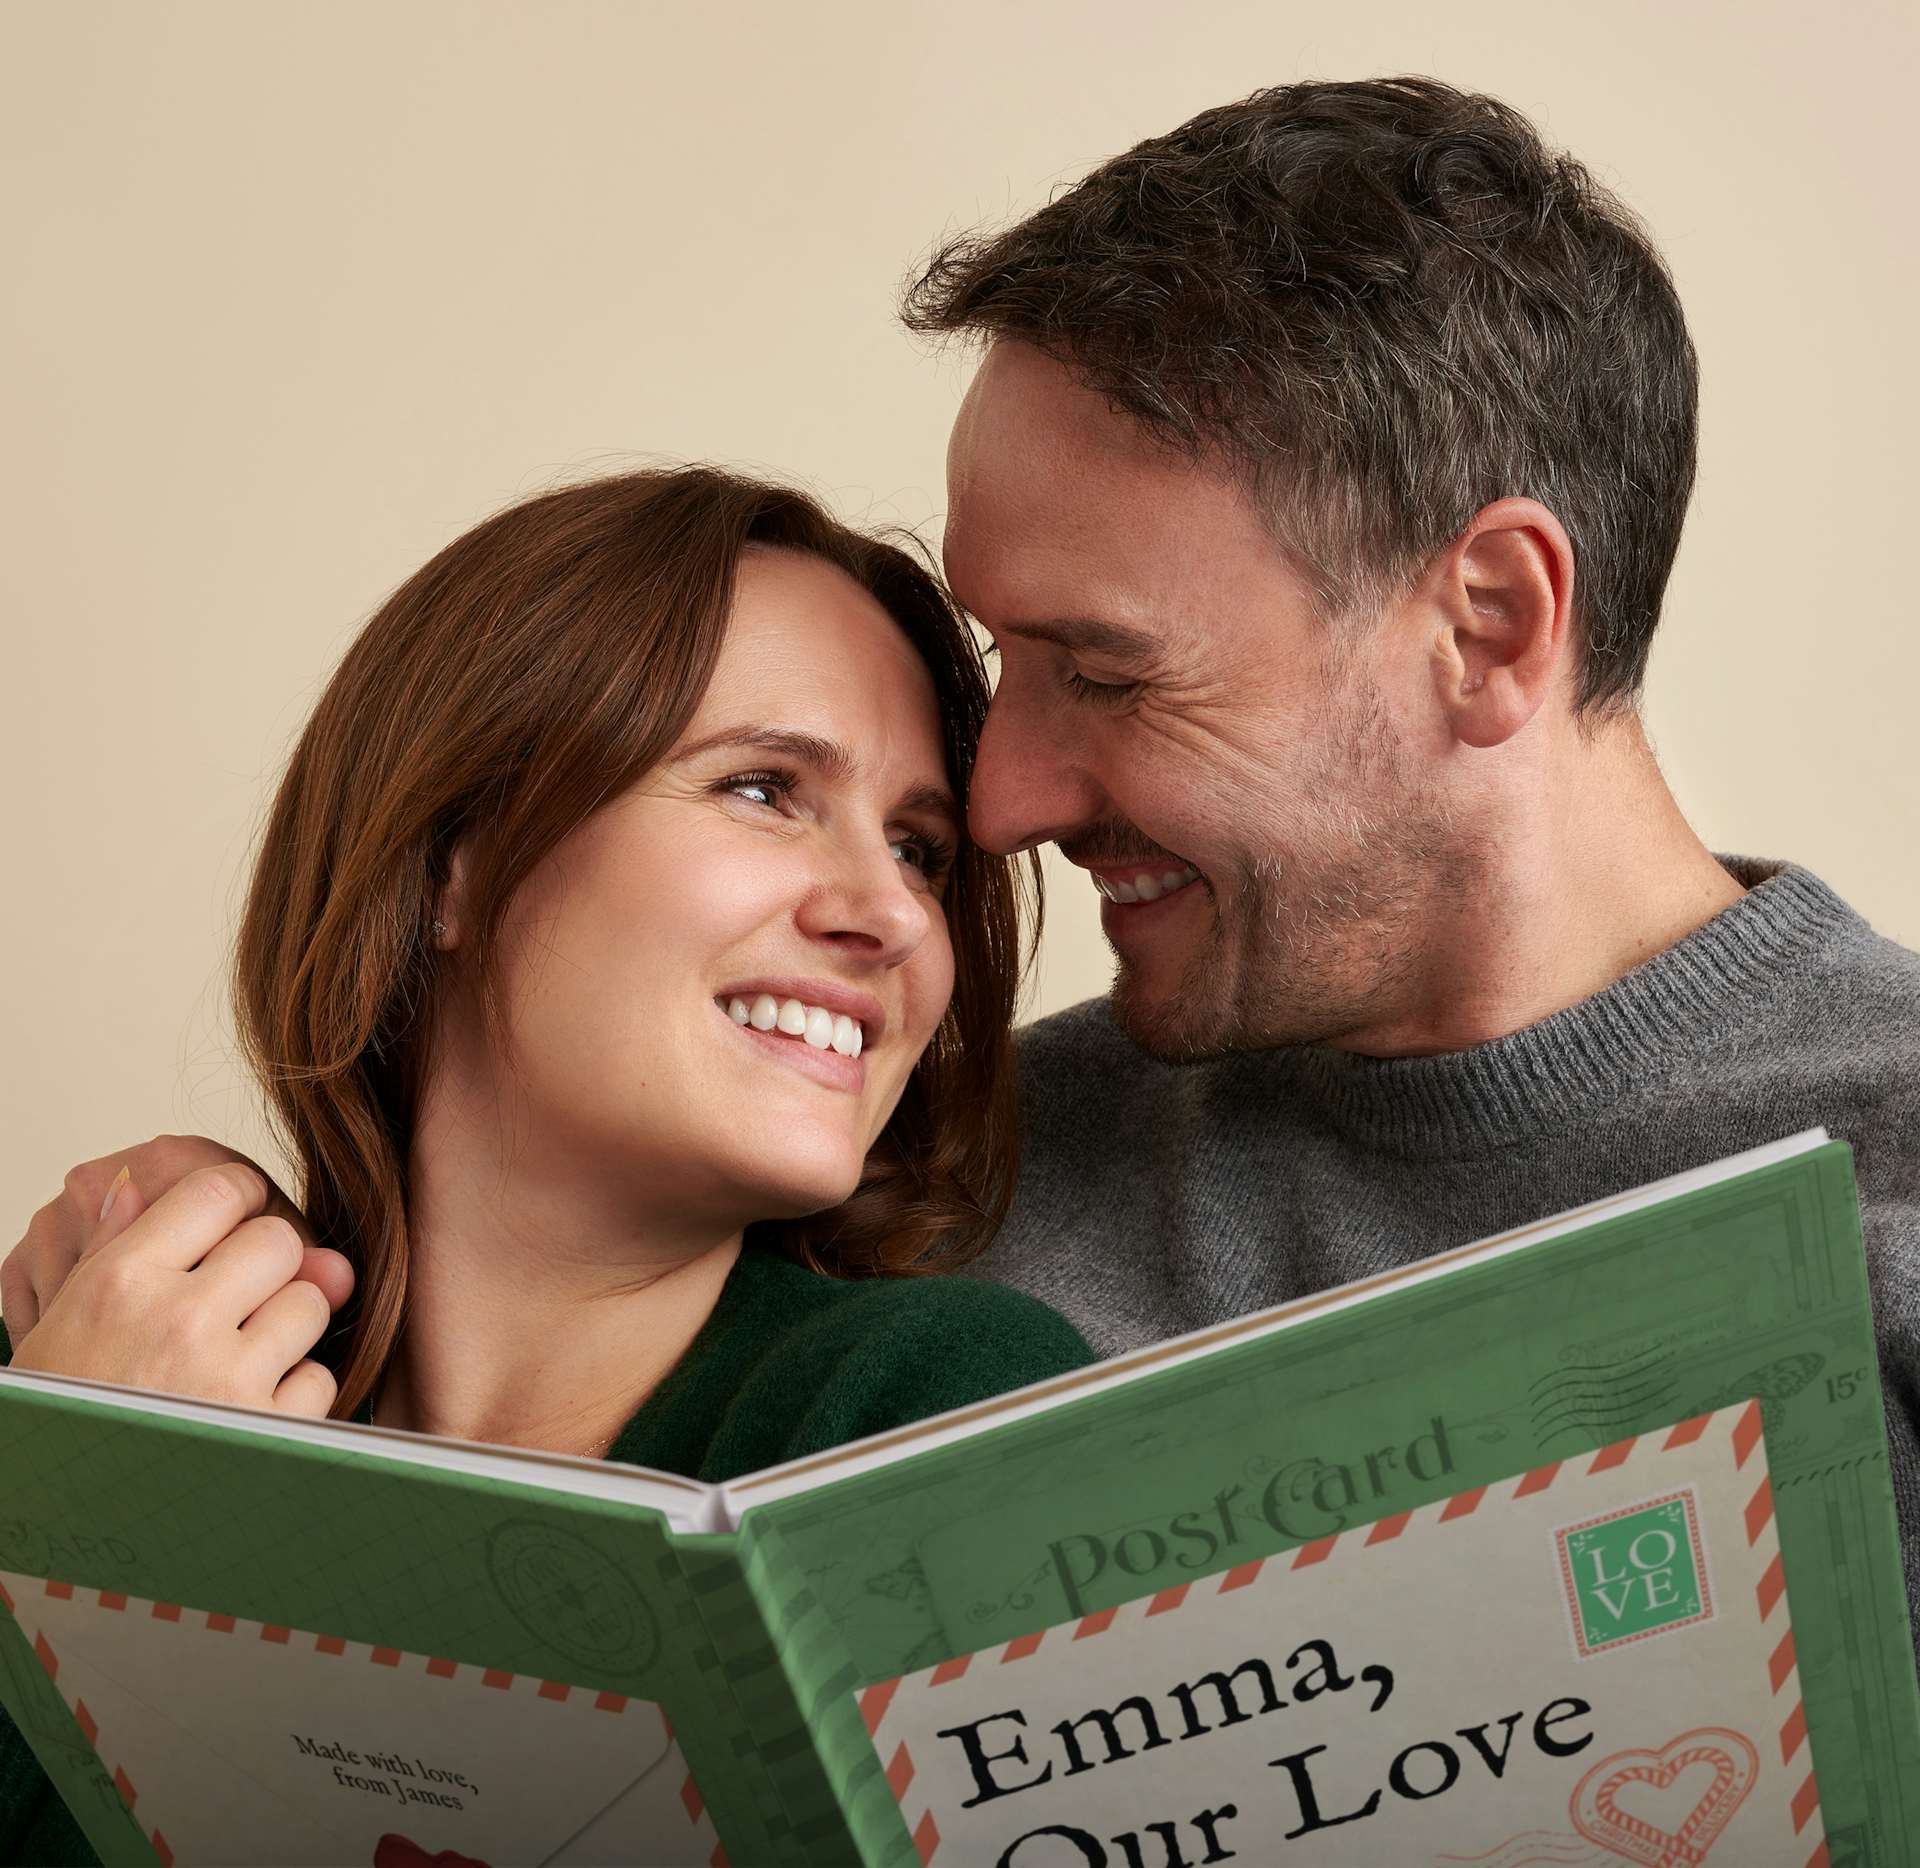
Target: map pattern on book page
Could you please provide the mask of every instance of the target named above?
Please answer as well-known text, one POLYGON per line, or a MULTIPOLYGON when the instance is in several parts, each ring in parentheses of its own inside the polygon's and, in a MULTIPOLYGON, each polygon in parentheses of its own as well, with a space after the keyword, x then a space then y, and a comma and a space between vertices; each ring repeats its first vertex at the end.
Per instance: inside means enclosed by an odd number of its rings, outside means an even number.
POLYGON ((425 1868, 441 1856, 441 1868, 569 1868, 645 1862, 680 1868, 725 1868, 725 1856, 662 1708, 648 1700, 11 1572, 0 1572, 0 1595, 163 1865, 290 1868, 425 1868))
POLYGON ((1760 1404, 1748 1401, 1147 1595, 862 1690, 858 1701, 905 1827, 892 1861, 1012 1868, 1283 1860, 1291 1868, 1520 1868, 1531 1862, 1578 1868, 1821 1868, 1826 1850, 1776 1531, 1760 1404))

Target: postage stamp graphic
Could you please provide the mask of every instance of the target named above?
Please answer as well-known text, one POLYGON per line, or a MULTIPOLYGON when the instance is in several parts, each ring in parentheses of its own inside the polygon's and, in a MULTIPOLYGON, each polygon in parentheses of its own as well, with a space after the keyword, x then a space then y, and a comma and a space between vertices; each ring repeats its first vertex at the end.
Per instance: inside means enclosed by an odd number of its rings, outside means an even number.
POLYGON ((1562 1528, 1555 1537, 1576 1650, 1583 1658, 1706 1620, 1713 1615, 1713 1602, 1697 1503, 1689 1488, 1562 1528))

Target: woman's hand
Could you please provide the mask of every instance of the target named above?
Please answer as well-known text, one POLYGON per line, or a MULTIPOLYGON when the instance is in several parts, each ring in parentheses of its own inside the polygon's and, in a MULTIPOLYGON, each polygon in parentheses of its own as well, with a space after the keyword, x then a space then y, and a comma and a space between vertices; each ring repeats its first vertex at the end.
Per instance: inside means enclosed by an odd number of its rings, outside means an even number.
MULTIPOLYGON (((122 1183, 57 1289, 41 1296, 39 1312, 15 1343, 13 1366, 312 1416, 325 1416, 337 1391, 331 1373, 306 1356, 352 1288, 352 1269, 339 1253, 306 1245, 293 1223, 267 1212, 273 1189, 252 1165, 229 1159, 219 1165, 192 1169, 147 1206, 131 1180, 122 1183)), ((11 1335, 18 1328, 11 1291, 4 1314, 11 1335)))
POLYGON ((235 1162, 261 1175, 270 1189, 266 1212, 289 1221, 307 1250, 299 1276, 319 1285, 336 1311, 350 1293, 353 1273, 341 1254, 315 1247, 302 1215, 251 1158, 202 1136, 161 1135, 137 1146, 79 1164, 67 1173, 61 1192, 35 1212, 26 1233, 0 1265, 0 1318, 16 1346, 33 1328, 77 1263, 195 1169, 235 1162), (115 1226, 103 1229, 110 1197, 115 1226))

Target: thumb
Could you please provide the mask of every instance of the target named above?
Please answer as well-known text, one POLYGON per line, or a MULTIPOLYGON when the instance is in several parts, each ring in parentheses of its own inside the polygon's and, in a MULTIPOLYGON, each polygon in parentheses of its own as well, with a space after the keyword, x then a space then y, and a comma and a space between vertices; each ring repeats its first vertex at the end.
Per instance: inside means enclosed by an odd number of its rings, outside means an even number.
POLYGON ((123 1166, 112 1183, 102 1209, 102 1216, 82 1253, 82 1257, 92 1255, 116 1238, 147 1208, 147 1203, 131 1178, 129 1170, 123 1166))

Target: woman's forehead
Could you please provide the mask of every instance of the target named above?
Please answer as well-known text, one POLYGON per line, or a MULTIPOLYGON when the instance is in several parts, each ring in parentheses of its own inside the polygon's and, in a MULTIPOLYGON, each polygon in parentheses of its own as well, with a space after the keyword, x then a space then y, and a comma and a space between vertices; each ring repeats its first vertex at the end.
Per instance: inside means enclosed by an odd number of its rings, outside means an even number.
POLYGON ((866 764, 920 762, 937 778, 944 762, 939 710, 932 674, 899 624, 871 594, 835 566, 800 553, 761 550, 742 556, 733 609, 713 675, 688 734, 689 740, 710 733, 727 722, 747 718, 843 743, 866 764))

